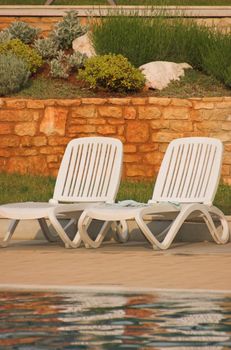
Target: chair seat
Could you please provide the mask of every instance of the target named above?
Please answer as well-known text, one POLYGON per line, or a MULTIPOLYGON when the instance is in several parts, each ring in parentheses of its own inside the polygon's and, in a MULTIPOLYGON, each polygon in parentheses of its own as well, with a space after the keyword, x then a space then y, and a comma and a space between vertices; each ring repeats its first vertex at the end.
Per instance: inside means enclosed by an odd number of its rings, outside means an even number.
POLYGON ((49 209, 52 209, 57 206, 54 204, 44 202, 24 202, 20 203, 13 203, 2 205, 0 207, 0 216, 10 219, 22 220, 23 219, 37 219, 45 217, 47 217, 47 212, 48 214, 49 209))
POLYGON ((138 213, 143 209, 153 214, 158 213, 156 214, 167 212, 169 213, 179 211, 174 204, 168 203, 156 203, 158 204, 153 204, 141 206, 127 206, 125 207, 118 204, 101 205, 97 207, 90 207, 87 211, 87 215, 92 218, 105 221, 105 220, 110 221, 114 221, 127 220, 135 218, 138 213))

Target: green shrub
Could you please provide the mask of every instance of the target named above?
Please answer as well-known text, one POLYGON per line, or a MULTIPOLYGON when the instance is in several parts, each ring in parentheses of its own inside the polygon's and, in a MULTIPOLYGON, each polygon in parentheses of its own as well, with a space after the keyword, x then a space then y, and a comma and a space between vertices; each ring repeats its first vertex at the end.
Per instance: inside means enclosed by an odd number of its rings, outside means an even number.
POLYGON ((57 24, 56 24, 55 28, 51 34, 52 39, 58 44, 59 48, 64 49, 68 49, 72 47, 72 44, 73 40, 82 35, 86 32, 86 27, 85 29, 82 25, 81 27, 80 21, 78 17, 78 13, 75 11, 68 11, 64 17, 62 21, 57 24))
POLYGON ((28 69, 27 64, 20 58, 10 53, 6 54, 0 54, 0 95, 3 96, 19 90, 27 83, 30 73, 28 69))
POLYGON ((8 30, 3 30, 1 31, 0 32, 0 44, 8 41, 12 39, 12 37, 8 30))
POLYGON ((53 39, 48 37, 49 38, 37 39, 35 40, 34 44, 34 48, 36 49, 43 59, 51 59, 57 56, 58 52, 58 45, 53 39))
POLYGON ((91 88, 102 87, 111 91, 123 92, 136 91, 141 89, 144 85, 145 79, 142 73, 137 69, 124 57, 121 55, 108 54, 110 55, 97 56, 89 58, 85 63, 85 70, 80 71, 79 78, 83 79, 89 84, 91 88))
POLYGON ((26 44, 25 44, 18 39, 13 39, 9 41, 1 44, 0 45, 0 54, 4 53, 5 54, 6 54, 10 52, 15 55, 24 60, 29 68, 30 72, 36 72, 36 71, 42 64, 43 63, 42 58, 36 51, 36 50, 30 47, 26 44))
POLYGON ((28 44, 29 44, 33 43, 37 36, 39 32, 39 29, 31 27, 26 23, 25 22, 17 21, 15 22, 13 22, 8 29, 9 33, 11 34, 12 38, 16 38, 20 39, 23 43, 28 44))

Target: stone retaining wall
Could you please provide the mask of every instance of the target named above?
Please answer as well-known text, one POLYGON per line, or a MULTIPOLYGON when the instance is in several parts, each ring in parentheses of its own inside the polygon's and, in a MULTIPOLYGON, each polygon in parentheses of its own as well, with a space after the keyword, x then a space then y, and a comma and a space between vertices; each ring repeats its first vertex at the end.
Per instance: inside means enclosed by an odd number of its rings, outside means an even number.
MULTIPOLYGON (((4 17, 0 17, 0 30, 1 30, 8 27, 12 22, 18 21, 22 21, 27 23, 33 27, 40 29, 40 36, 47 36, 51 30, 53 30, 54 27, 56 23, 62 20, 62 17, 33 17, 11 16, 7 17, 3 16, 4 17)), ((225 31, 229 31, 231 27, 231 18, 229 17, 224 17, 222 18, 203 18, 193 19, 198 22, 197 23, 206 25, 211 27, 214 26, 220 30, 225 31)), ((86 24, 86 17, 82 17, 81 22, 83 25, 86 24)))
POLYGON ((157 173, 168 143, 175 138, 191 136, 207 136, 216 137, 223 141, 225 150, 222 173, 224 181, 231 185, 231 97, 179 99, 173 98, 136 98, 86 98, 71 100, 43 100, 15 99, 4 98, 0 100, 0 171, 52 175, 56 175, 66 145, 72 138, 97 135, 115 137, 121 139, 124 145, 124 178, 147 178, 151 179, 157 173))

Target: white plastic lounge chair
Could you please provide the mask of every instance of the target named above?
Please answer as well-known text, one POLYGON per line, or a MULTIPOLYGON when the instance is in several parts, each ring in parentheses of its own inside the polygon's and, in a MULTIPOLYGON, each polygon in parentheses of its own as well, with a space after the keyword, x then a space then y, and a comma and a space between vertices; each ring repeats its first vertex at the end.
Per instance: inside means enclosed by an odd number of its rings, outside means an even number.
MULTIPOLYGON (((78 233, 75 235, 74 239, 70 239, 66 232, 67 228, 73 220, 63 229, 58 219, 60 210, 63 217, 69 217, 77 219, 76 214, 82 211, 89 205, 103 203, 113 203, 119 187, 121 175, 123 152, 123 147, 121 141, 117 139, 104 137, 88 137, 71 140, 68 144, 63 157, 58 174, 55 186, 53 198, 47 203, 31 202, 8 204, 0 206, 0 217, 11 219, 10 226, 3 239, 1 246, 7 246, 20 220, 37 219, 40 225, 42 232, 50 242, 53 238, 45 219, 49 219, 53 227, 64 243, 67 248, 75 248, 80 245, 81 239, 78 233)), ((121 231, 122 237, 126 239, 126 232, 121 231)))
POLYGON ((197 137, 177 139, 170 143, 163 160, 156 182, 152 198, 146 206, 130 207, 122 207, 117 204, 111 205, 104 205, 100 207, 92 207, 85 210, 82 214, 79 220, 79 232, 86 247, 98 248, 107 232, 111 221, 134 219, 144 235, 154 248, 166 249, 170 246, 182 225, 186 220, 199 217, 203 218, 215 242, 220 244, 226 243, 229 239, 229 230, 227 221, 221 211, 212 205, 213 200, 218 186, 222 161, 223 145, 219 140, 211 138, 197 137), (143 219, 148 215, 153 220, 158 220, 162 218, 172 220, 171 225, 166 229, 156 238, 143 219), (88 233, 86 223, 91 219, 105 220, 107 224, 105 231, 96 241, 92 240, 88 233), (220 232, 215 226, 213 219, 214 217, 218 218, 221 223, 222 231, 220 232))

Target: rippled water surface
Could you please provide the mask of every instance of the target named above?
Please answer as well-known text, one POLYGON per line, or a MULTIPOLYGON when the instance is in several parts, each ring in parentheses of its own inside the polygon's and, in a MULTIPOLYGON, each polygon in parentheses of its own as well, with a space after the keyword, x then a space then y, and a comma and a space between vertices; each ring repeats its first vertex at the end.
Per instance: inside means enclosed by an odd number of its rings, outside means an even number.
POLYGON ((30 350, 73 349, 191 349, 217 350, 231 348, 231 295, 195 293, 177 293, 173 292, 141 294, 84 293, 70 292, 66 293, 48 292, 0 292, 0 349, 30 350))

